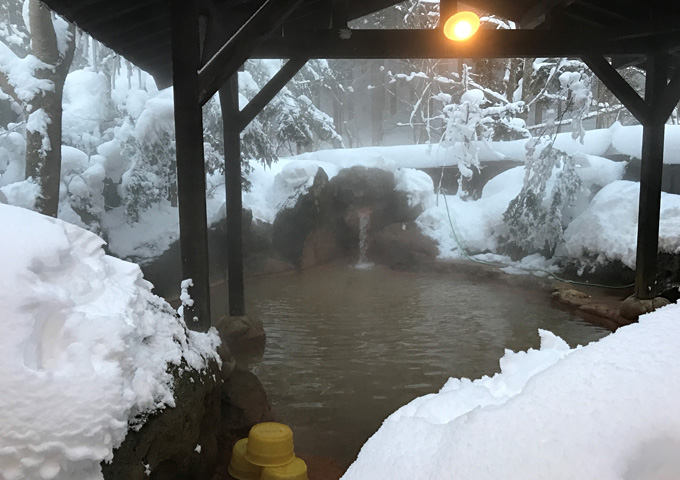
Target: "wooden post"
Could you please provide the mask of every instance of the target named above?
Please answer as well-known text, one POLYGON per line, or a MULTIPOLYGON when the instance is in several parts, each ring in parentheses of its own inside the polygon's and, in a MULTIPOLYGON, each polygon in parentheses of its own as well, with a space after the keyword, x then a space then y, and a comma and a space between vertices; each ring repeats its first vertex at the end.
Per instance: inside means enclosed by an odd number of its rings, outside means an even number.
POLYGON ((331 27, 334 29, 348 29, 348 10, 349 0, 333 0, 332 8, 331 27))
POLYGON ((446 21, 458 11, 457 0, 440 0, 439 3, 440 18, 439 19, 438 27, 443 28, 446 21))
POLYGON ((205 195, 205 178, 202 123, 202 112, 199 100, 199 86, 198 71, 200 67, 198 17, 196 3, 183 0, 171 0, 172 52, 173 65, 174 100, 180 232, 181 265, 183 280, 191 279, 194 285, 188 287, 188 292, 193 301, 193 305, 184 305, 184 317, 188 327, 193 330, 206 331, 211 325, 209 291, 207 227, 205 195))
MULTIPOLYGON (((640 194, 638 224, 638 237, 636 261, 635 296, 640 299, 653 299, 658 294, 656 286, 657 259, 661 192, 664 145, 665 119, 652 114, 643 125, 640 186, 640 194)), ((667 88, 668 70, 668 64, 665 54, 656 54, 648 57, 645 96, 646 103, 652 107, 652 111, 660 108, 658 99, 667 88)))
POLYGON ((229 316, 245 316, 245 308, 243 270, 242 226, 242 196, 241 171, 240 133, 238 87, 238 72, 234 72, 224 85, 219 90, 219 94, 223 120, 224 142, 225 174, 227 225, 227 250, 228 272, 229 316))

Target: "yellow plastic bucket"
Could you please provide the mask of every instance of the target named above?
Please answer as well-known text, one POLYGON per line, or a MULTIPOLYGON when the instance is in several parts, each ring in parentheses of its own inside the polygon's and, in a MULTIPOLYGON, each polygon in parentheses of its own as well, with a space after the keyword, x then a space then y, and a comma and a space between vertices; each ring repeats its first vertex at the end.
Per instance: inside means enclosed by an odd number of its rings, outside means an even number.
POLYGON ((292 430, 286 425, 274 422, 267 422, 258 424, 252 427, 249 434, 246 453, 246 459, 253 464, 265 467, 276 467, 288 464, 295 459, 292 430))
POLYGON ((237 441, 234 445, 231 460, 228 469, 228 473, 233 477, 239 480, 260 480, 261 477, 262 467, 253 464, 246 459, 246 454, 248 439, 246 438, 237 441))
POLYGON ((302 460, 296 457, 292 462, 286 465, 277 467, 267 467, 262 470, 261 480, 308 480, 307 469, 306 463, 302 460))

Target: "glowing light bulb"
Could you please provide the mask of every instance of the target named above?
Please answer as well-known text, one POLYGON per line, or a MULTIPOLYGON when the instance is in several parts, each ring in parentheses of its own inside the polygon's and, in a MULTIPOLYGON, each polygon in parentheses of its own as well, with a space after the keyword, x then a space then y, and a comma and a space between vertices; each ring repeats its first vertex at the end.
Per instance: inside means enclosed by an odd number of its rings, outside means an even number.
POLYGON ((473 29, 471 24, 466 21, 461 21, 454 25, 454 35, 459 39, 465 39, 470 37, 473 29))
POLYGON ((459 12, 448 19, 445 24, 443 30, 446 37, 455 41, 461 41, 466 40, 476 33, 480 25, 479 17, 474 12, 465 11, 463 12, 459 12))

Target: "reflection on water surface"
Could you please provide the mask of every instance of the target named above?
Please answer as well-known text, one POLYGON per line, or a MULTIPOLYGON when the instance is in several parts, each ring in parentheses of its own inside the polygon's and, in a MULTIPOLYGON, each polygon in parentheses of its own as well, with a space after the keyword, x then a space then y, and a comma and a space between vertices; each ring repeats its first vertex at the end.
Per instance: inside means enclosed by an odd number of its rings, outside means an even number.
POLYGON ((335 457, 346 467, 354 460, 361 446, 389 414, 415 397, 438 391, 449 377, 476 378, 499 371, 498 362, 505 349, 522 350, 539 347, 538 328, 547 329, 562 337, 571 345, 586 344, 609 333, 565 312, 550 308, 545 292, 532 293, 455 275, 399 273, 380 268, 366 270, 338 267, 327 267, 292 275, 251 279, 246 286, 249 314, 262 318, 268 336, 264 357, 251 367, 265 387, 278 418, 293 427, 297 451, 335 457))

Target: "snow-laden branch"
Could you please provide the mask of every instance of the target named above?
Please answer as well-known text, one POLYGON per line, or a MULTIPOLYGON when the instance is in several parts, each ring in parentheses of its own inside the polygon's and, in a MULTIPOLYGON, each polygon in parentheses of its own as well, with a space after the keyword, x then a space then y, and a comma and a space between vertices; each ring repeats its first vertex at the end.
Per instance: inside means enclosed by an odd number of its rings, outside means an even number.
POLYGON ((51 80, 36 78, 35 73, 39 70, 47 70, 54 71, 54 66, 49 65, 41 61, 33 55, 30 54, 23 58, 19 58, 6 44, 0 41, 0 88, 7 94, 11 96, 20 103, 28 103, 36 96, 46 91, 54 91, 54 84, 51 80))

